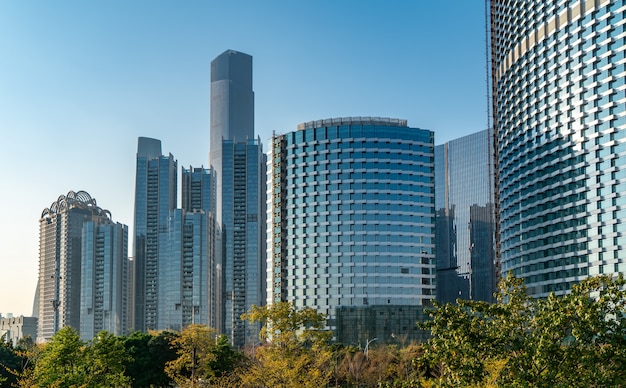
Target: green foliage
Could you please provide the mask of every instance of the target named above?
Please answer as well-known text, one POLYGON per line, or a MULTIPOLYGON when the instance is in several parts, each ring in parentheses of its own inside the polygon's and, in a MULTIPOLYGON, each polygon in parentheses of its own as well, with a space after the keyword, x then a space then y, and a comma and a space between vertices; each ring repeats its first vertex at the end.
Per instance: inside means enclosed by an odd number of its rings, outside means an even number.
POLYGON ((209 373, 211 377, 220 378, 230 375, 240 364, 243 359, 243 354, 234 350, 229 342, 228 337, 224 335, 219 335, 212 351, 214 355, 213 359, 208 361, 209 373))
POLYGON ((21 359, 10 341, 5 341, 5 335, 0 336, 0 386, 9 386, 17 382, 16 375, 17 371, 20 369, 21 363, 21 359))
POLYGON ((86 367, 83 356, 83 351, 84 343, 81 341, 77 331, 71 327, 64 327, 56 333, 44 347, 34 370, 34 380, 37 385, 45 387, 52 386, 61 388, 81 386, 85 384, 86 371, 86 367))
POLYGON ((624 280, 622 276, 615 278, 603 276, 588 279, 573 287, 572 291, 564 296, 551 295, 545 299, 534 299, 528 296, 521 280, 509 275, 501 283, 498 303, 493 305, 476 301, 458 301, 458 305, 439 305, 429 313, 433 319, 423 324, 424 328, 430 329, 433 337, 427 344, 422 362, 441 373, 437 382, 443 386, 534 386, 541 387, 564 386, 572 387, 619 386, 626 384, 626 332, 624 280))
POLYGON ((55 334, 48 343, 42 346, 32 373, 28 372, 22 375, 19 382, 19 386, 24 387, 34 386, 45 387, 82 387, 87 388, 94 387, 114 387, 129 386, 130 378, 125 375, 125 363, 129 360, 121 339, 107 332, 101 332, 89 343, 82 342, 77 331, 70 327, 64 327, 55 334))
POLYGON ((173 360, 177 357, 176 350, 170 346, 171 341, 179 335, 177 333, 166 331, 151 333, 134 332, 127 337, 123 339, 124 346, 129 357, 126 363, 126 373, 132 380, 132 387, 162 387, 171 385, 173 381, 165 372, 165 366, 167 362, 173 360))
POLYGON ((96 336, 83 351, 83 356, 86 363, 85 386, 90 387, 113 387, 130 386, 131 379, 125 373, 125 365, 130 359, 125 350, 123 341, 118 337, 105 331, 101 331, 96 336))

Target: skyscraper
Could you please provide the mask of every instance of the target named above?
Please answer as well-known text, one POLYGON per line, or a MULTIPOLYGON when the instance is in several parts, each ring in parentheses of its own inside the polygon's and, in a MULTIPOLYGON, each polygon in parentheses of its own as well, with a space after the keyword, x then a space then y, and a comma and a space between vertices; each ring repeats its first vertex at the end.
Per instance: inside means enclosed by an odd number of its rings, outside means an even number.
POLYGON ((177 163, 172 155, 167 156, 161 155, 161 144, 159 140, 139 136, 138 145, 136 171, 134 233, 134 257, 133 261, 134 283, 134 304, 133 329, 142 331, 157 329, 158 299, 158 273, 159 255, 167 250, 167 229, 169 212, 176 208, 177 198, 177 163))
MULTIPOLYGON (((102 269, 107 266, 121 268, 126 266, 127 239, 125 237, 126 226, 112 223, 110 212, 97 206, 96 200, 84 191, 71 191, 66 195, 61 195, 50 207, 43 210, 40 220, 40 249, 38 286, 39 290, 39 315, 37 341, 42 342, 48 341, 61 327, 71 326, 80 331, 82 318, 89 319, 81 316, 81 305, 90 303, 89 294, 93 296, 100 302, 110 302, 113 298, 120 302, 114 307, 125 308, 126 291, 121 284, 114 289, 101 282, 91 283, 86 279, 82 282, 82 274, 92 274, 95 270, 101 275, 105 275, 102 269), (103 230, 115 230, 120 234, 116 240, 95 242, 92 237, 103 239, 104 235, 97 236, 89 232, 95 228, 103 230), (95 250, 95 243, 100 250, 94 258, 95 250), (112 294, 106 296, 102 293, 106 290, 112 294)), ((105 310, 98 305, 91 312, 100 314, 105 310)), ((123 317, 119 315, 120 325, 123 325, 123 317)), ((103 282, 112 278, 103 276, 103 282)), ((122 310, 109 311, 113 314, 122 310)))
POLYGON ((223 285, 222 310, 224 332, 231 336, 234 345, 238 347, 258 341, 259 325, 241 321, 240 316, 249 310, 252 305, 263 305, 265 301, 265 194, 264 189, 266 159, 259 139, 251 139, 245 142, 223 141, 223 157, 222 180, 223 199, 222 204, 222 233, 223 249, 222 272, 223 285))
POLYGON ((546 296, 549 292, 563 293, 586 277, 602 273, 626 272, 623 249, 626 244, 625 231, 626 179, 626 46, 624 16, 626 5, 623 1, 561 0, 521 0, 505 1, 491 0, 490 6, 491 63, 496 161, 498 165, 496 179, 499 210, 502 270, 524 278, 529 291, 533 296, 546 296))
POLYGON ((96 336, 98 332, 105 330, 116 335, 126 335, 129 321, 128 312, 129 297, 128 280, 128 226, 119 223, 87 221, 83 223, 82 238, 82 244, 80 314, 80 337, 86 341, 96 336))
POLYGON ((268 157, 267 288, 267 302, 290 301, 296 308, 311 307, 328 315, 330 327, 336 331, 337 339, 345 344, 364 342, 375 337, 381 342, 394 342, 392 335, 406 335, 410 339, 419 339, 422 334, 414 323, 423 316, 423 307, 428 306, 435 297, 435 231, 434 154, 433 131, 407 127, 406 120, 371 117, 344 117, 301 124, 296 131, 273 137, 268 157))
POLYGON ((252 56, 232 50, 227 50, 214 59, 211 63, 211 93, 210 120, 210 166, 217 172, 216 202, 217 220, 221 220, 222 203, 222 141, 227 140, 235 142, 243 142, 255 138, 254 131, 254 95, 252 81, 252 56))
POLYGON ((183 208, 170 211, 167 227, 167 237, 166 250, 159 255, 158 268, 158 329, 180 330, 189 324, 196 323, 215 326, 215 301, 214 297, 215 277, 214 250, 214 205, 215 189, 213 172, 203 168, 182 168, 182 196, 183 208))
POLYGON ((265 221, 265 158, 260 140, 254 137, 254 94, 252 88, 252 56, 228 49, 211 62, 211 126, 210 163, 216 174, 216 215, 217 229, 216 240, 217 294, 217 329, 230 337, 233 344, 239 347, 258 341, 258 326, 242 322, 239 317, 253 304, 263 304, 265 297, 264 274, 265 240, 263 236, 265 221))
POLYGON ((436 219, 437 299, 442 303, 454 302, 457 298, 492 301, 496 286, 494 233, 493 202, 492 153, 488 131, 484 130, 443 144, 435 147, 435 197, 436 219))

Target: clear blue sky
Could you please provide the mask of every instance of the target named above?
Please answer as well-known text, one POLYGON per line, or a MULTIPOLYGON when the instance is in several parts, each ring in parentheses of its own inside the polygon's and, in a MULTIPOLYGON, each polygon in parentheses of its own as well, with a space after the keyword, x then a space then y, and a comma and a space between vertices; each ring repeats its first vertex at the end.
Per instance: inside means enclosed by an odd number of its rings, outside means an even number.
POLYGON ((209 146, 210 61, 228 48, 253 55, 256 131, 264 142, 273 134, 291 131, 301 122, 343 116, 381 116, 407 119, 410 126, 434 130, 437 144, 487 128, 485 73, 484 5, 482 1, 382 1, 346 0, 285 1, 80 1, 0 0, 0 285, 0 314, 30 315, 38 273, 38 221, 42 210, 67 191, 86 190, 118 221, 132 227, 136 143, 139 135, 161 139, 164 153, 173 153, 180 166, 207 166, 209 146))

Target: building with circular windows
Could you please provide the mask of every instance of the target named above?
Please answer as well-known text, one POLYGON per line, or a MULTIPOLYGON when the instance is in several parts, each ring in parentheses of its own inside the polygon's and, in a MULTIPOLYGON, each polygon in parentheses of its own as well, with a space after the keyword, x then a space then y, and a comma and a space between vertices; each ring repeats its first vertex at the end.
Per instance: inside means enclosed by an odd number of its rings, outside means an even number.
POLYGON ((268 159, 268 252, 267 257, 268 273, 267 286, 268 304, 280 301, 291 301, 296 308, 311 307, 328 315, 330 327, 336 330, 338 339, 344 343, 361 342, 374 338, 384 341, 393 341, 391 334, 408 333, 410 339, 421 335, 415 324, 423 306, 428 306, 435 297, 434 226, 435 209, 434 196, 434 148, 432 131, 408 127, 406 120, 366 117, 349 117, 310 122, 299 125, 297 130, 286 134, 272 136, 268 159))
POLYGON ((541 297, 553 292, 564 293, 583 278, 603 273, 626 272, 626 258, 621 252, 626 244, 626 54, 626 4, 622 1, 566 0, 530 0, 492 1, 490 5, 491 62, 494 116, 494 138, 498 164, 496 177, 499 211, 502 273, 511 272, 524 278, 530 294, 541 297))

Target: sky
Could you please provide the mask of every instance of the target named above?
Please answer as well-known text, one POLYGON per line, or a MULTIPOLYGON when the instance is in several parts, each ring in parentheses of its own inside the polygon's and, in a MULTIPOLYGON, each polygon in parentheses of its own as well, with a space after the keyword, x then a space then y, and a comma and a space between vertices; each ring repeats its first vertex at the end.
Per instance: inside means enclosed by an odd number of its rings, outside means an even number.
MULTIPOLYGON (((232 49, 253 55, 253 81, 255 96, 255 130, 265 145, 273 133, 280 134, 296 130, 298 123, 335 117, 368 116, 408 119, 408 126, 434 130, 436 145, 485 129, 488 125, 485 78, 485 13, 483 1, 370 0, 260 1, 135 0, 131 1, 5 0, 0 1, 0 287, 0 314, 31 315, 38 274, 39 222, 42 210, 70 191, 87 190, 101 208, 111 211, 113 220, 128 225, 132 233, 136 147, 139 136, 161 139, 164 154, 172 153, 180 166, 208 167, 210 112, 210 62, 225 50, 232 49)), ((129 255, 132 248, 132 236, 129 232, 129 255)))

